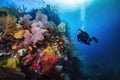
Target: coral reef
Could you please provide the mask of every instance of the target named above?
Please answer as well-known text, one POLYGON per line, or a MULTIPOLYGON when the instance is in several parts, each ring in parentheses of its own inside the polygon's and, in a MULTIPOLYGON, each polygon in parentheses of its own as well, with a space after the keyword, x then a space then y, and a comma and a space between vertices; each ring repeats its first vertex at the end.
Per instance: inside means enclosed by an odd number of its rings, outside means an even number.
MULTIPOLYGON (((74 53, 72 47, 73 49, 73 44, 69 37, 69 35, 66 35, 67 30, 65 22, 61 22, 61 25, 58 17, 56 21, 53 16, 56 14, 50 10, 51 11, 48 11, 49 6, 46 7, 48 8, 42 9, 32 13, 32 15, 34 14, 34 16, 29 15, 31 14, 23 14, 25 15, 18 18, 18 19, 11 15, 8 15, 0 17, 0 25, 2 26, 0 29, 1 33, 2 31, 0 38, 0 51, 2 56, 0 56, 0 57, 4 56, 8 56, 8 58, 4 60, 6 61, 1 60, 0 62, 0 66, 2 66, 2 68, 9 68, 21 73, 22 72, 25 76, 25 78, 23 79, 30 80, 64 80, 67 78, 69 78, 71 80, 79 80, 81 77, 81 80, 84 76, 80 69, 76 67, 80 66, 78 67, 82 66, 79 63, 79 58, 78 58, 73 55, 74 53), (47 10, 46 14, 44 14, 46 10, 47 10), (52 14, 51 16, 49 15, 52 14), (60 24, 59 26, 57 25, 60 24)), ((11 72, 10 74, 13 74, 14 72, 13 73, 11 72)), ((0 77, 1 79, 1 75, 0 77)))

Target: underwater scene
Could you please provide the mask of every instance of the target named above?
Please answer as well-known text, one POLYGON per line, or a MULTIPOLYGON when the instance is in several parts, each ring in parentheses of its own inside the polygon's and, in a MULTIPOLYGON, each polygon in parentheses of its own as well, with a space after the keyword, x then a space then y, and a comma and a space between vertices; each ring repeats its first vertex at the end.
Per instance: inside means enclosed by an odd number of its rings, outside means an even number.
POLYGON ((0 0, 0 80, 120 80, 120 0, 0 0))

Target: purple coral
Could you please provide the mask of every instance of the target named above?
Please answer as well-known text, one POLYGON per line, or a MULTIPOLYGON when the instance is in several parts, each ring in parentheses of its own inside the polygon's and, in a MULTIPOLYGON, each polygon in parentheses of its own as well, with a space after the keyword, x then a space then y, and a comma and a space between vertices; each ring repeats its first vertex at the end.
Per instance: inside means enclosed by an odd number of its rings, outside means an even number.
POLYGON ((34 44, 38 42, 38 40, 43 40, 44 39, 43 32, 44 34, 44 29, 40 29, 39 27, 32 27, 32 30, 31 28, 32 35, 31 40, 34 44))
POLYGON ((24 39, 25 37, 23 44, 26 45, 30 44, 31 42, 31 40, 30 40, 32 36, 32 35, 28 30, 24 35, 24 39))
POLYGON ((31 25, 33 29, 33 27, 43 28, 44 27, 42 22, 40 21, 36 22, 35 22, 31 25))
POLYGON ((36 22, 40 21, 44 24, 46 24, 48 21, 48 19, 47 15, 42 14, 39 10, 36 14, 35 20, 36 22))

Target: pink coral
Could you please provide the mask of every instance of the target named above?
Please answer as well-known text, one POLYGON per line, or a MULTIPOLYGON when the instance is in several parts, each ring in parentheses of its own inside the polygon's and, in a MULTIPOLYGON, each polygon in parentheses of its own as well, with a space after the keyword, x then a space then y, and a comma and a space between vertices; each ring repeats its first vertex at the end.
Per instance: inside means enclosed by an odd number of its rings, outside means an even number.
POLYGON ((18 23, 25 25, 30 25, 31 23, 30 18, 31 20, 32 16, 28 14, 27 14, 22 17, 20 17, 18 23))
POLYGON ((48 23, 48 19, 47 15, 42 14, 41 18, 41 22, 44 24, 48 23))
POLYGON ((43 40, 44 38, 43 34, 43 30, 41 30, 32 35, 31 40, 34 44, 38 42, 38 40, 43 40))
POLYGON ((40 21, 36 22, 35 22, 31 25, 33 29, 33 27, 43 28, 43 23, 40 21))
POLYGON ((32 27, 31 31, 33 35, 34 33, 35 35, 35 33, 40 31, 40 28, 38 27, 32 27))
POLYGON ((42 13, 39 11, 37 11, 35 18, 36 21, 40 21, 42 13))
POLYGON ((34 44, 38 42, 38 40, 43 40, 44 39, 43 32, 44 34, 44 29, 42 29, 39 27, 32 27, 31 31, 32 33, 32 35, 31 40, 34 44))
POLYGON ((24 39, 25 37, 23 44, 27 46, 27 45, 31 43, 31 40, 30 40, 32 36, 32 35, 29 31, 24 34, 24 39))
POLYGON ((36 22, 40 21, 44 24, 46 24, 48 21, 48 19, 47 15, 42 14, 39 10, 36 14, 35 20, 36 22))

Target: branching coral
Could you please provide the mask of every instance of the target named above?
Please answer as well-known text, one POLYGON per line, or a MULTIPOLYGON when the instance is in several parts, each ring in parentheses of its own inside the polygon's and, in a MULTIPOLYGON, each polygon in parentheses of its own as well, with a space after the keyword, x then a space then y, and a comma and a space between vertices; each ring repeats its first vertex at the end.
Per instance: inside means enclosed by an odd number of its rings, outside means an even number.
POLYGON ((27 46, 31 43, 31 39, 32 35, 28 30, 24 35, 24 39, 25 38, 23 42, 24 45, 27 46))
POLYGON ((22 17, 20 17, 18 23, 22 25, 24 27, 22 28, 28 29, 31 27, 29 26, 33 23, 29 20, 33 17, 31 15, 27 14, 22 17))
POLYGON ((54 26, 49 23, 51 22, 48 22, 48 18, 47 15, 43 14, 39 11, 38 10, 35 17, 35 21, 34 19, 33 23, 36 22, 40 22, 38 21, 42 22, 43 26, 46 28, 54 29, 55 27, 54 26))
MULTIPOLYGON (((44 32, 48 31, 44 29, 43 30, 43 26, 42 22, 38 21, 40 22, 35 22, 32 24, 31 33, 30 32, 28 36, 31 35, 31 37, 29 37, 29 39, 32 43, 33 41, 33 44, 35 44, 40 40, 41 42, 44 38, 44 34, 43 36, 44 32)), ((26 41, 27 39, 27 34, 26 36, 26 41)))
POLYGON ((16 29, 16 23, 17 19, 13 16, 7 15, 8 16, 4 16, 0 17, 0 23, 4 28, 4 32, 3 36, 5 36, 7 34, 13 35, 13 34, 16 29))
POLYGON ((37 21, 41 21, 44 25, 45 24, 48 22, 48 18, 47 15, 42 14, 39 10, 36 14, 35 20, 37 21))

